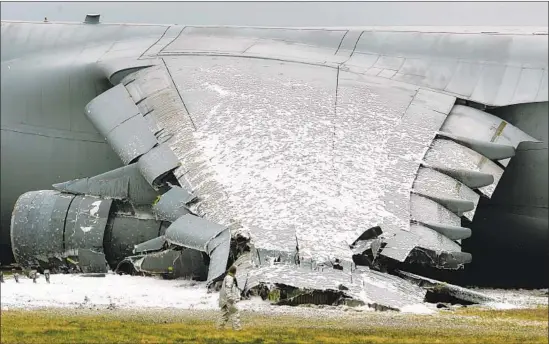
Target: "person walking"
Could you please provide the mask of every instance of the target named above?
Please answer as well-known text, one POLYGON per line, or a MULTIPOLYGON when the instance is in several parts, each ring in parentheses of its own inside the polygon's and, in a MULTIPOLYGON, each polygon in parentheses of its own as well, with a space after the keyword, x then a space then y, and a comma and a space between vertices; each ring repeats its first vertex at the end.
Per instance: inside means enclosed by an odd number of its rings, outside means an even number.
POLYGON ((219 297, 219 306, 221 310, 221 318, 217 328, 224 329, 230 318, 232 318, 232 328, 235 330, 241 330, 240 315, 236 304, 240 299, 240 292, 238 288, 235 275, 237 270, 235 266, 231 266, 228 271, 228 272, 223 281, 219 297))

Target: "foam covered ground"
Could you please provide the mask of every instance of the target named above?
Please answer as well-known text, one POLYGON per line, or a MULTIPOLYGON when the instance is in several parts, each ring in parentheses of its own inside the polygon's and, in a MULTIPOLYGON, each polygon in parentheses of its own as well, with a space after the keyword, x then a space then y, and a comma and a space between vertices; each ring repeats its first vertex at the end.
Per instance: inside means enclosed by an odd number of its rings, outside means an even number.
MULTIPOLYGON (((16 283, 11 276, 5 277, 5 283, 1 283, 1 310, 27 310, 43 308, 51 309, 82 310, 126 310, 133 311, 148 310, 152 311, 161 310, 175 311, 184 310, 209 311, 218 310, 217 304, 219 293, 208 293, 204 282, 198 282, 183 280, 166 280, 159 278, 109 274, 104 277, 84 277, 80 275, 52 275, 49 285, 41 275, 35 285, 32 280, 25 277, 20 278, 20 283, 16 283)), ((317 316, 319 309, 312 307, 274 306, 258 297, 239 301, 239 310, 273 314, 292 314, 302 316, 317 316)), ((344 314, 341 307, 327 306, 322 309, 323 316, 336 317, 344 314)), ((356 311, 374 311, 366 307, 361 307, 356 311)), ((417 306, 423 313, 427 312, 421 304, 417 306)))
POLYGON ((205 284, 182 280, 164 280, 159 278, 108 274, 104 277, 84 277, 80 275, 52 275, 48 284, 41 275, 36 284, 26 277, 20 278, 20 283, 15 283, 14 279, 7 279, 2 286, 1 300, 2 307, 19 308, 54 307, 75 307, 86 305, 108 306, 112 304, 119 308, 156 308, 215 309, 217 300, 217 293, 208 294, 206 289, 205 284))
MULTIPOLYGON (((217 310, 218 293, 208 293, 204 283, 184 280, 166 280, 159 278, 109 274, 104 277, 84 277, 80 275, 52 275, 49 285, 41 275, 36 283, 26 277, 20 277, 20 283, 16 283, 11 276, 5 277, 5 283, 1 283, 1 309, 65 308, 105 308, 128 309, 164 309, 217 310)), ((541 291, 509 290, 477 290, 496 296, 510 306, 521 307, 531 307, 537 305, 547 305, 546 290, 541 291)), ((258 298, 243 300, 238 304, 241 310, 279 312, 294 312, 305 311, 307 307, 274 306, 258 298)), ((434 304, 419 304, 403 309, 403 313, 416 313, 427 314, 437 312, 434 304)), ((345 307, 325 307, 327 311, 342 312, 345 307)), ((361 307, 362 312, 370 310, 366 307, 361 307)), ((312 307, 309 311, 316 311, 312 307)))

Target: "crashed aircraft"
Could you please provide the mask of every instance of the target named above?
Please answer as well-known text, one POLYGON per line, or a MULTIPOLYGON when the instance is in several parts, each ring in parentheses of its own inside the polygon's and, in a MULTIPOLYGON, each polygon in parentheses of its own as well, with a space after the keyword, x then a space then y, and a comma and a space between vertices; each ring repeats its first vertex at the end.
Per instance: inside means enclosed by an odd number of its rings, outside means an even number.
POLYGON ((44 113, 44 119, 30 119, 42 129, 52 117, 68 130, 43 129, 45 137, 81 132, 68 138, 95 149, 75 145, 76 154, 56 158, 40 167, 47 176, 57 174, 69 158, 79 174, 52 183, 53 190, 24 192, 14 204, 10 227, 11 249, 19 265, 60 272, 102 272, 108 267, 121 273, 154 274, 207 281, 213 287, 231 263, 239 266, 237 279, 245 294, 258 294, 279 304, 319 303, 367 304, 396 310, 423 300, 427 291, 411 280, 418 276, 395 273, 398 263, 420 264, 442 269, 459 269, 472 261, 472 254, 461 250, 461 242, 474 234, 465 224, 473 222, 479 199, 491 197, 510 162, 519 150, 547 149, 545 143, 487 111, 494 107, 547 102, 547 33, 511 32, 493 33, 380 28, 342 29, 288 29, 102 24, 92 15, 83 24, 2 22, 2 117, 29 102, 25 113, 44 113), (36 112, 31 99, 3 99, 12 92, 4 85, 17 78, 34 82, 29 95, 43 94, 36 112), (23 45, 18 37, 33 37, 43 32, 42 42, 23 45), (86 173, 109 164, 117 166, 94 174, 86 173), (107 153, 97 147, 104 142, 113 150, 107 153), (114 153, 121 163, 104 162, 114 153), (77 90, 87 81, 94 90, 77 90))

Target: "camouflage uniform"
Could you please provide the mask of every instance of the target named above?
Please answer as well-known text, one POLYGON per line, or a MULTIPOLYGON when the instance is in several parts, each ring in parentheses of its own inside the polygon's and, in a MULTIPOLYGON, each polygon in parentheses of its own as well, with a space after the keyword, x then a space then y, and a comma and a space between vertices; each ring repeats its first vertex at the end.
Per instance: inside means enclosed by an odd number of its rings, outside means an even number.
POLYGON ((239 312, 236 306, 236 302, 240 300, 240 294, 239 290, 237 286, 236 279, 233 275, 229 273, 223 280, 219 298, 219 306, 221 309, 221 317, 220 322, 218 326, 220 329, 224 329, 226 324, 232 316, 232 328, 236 330, 241 329, 239 312))

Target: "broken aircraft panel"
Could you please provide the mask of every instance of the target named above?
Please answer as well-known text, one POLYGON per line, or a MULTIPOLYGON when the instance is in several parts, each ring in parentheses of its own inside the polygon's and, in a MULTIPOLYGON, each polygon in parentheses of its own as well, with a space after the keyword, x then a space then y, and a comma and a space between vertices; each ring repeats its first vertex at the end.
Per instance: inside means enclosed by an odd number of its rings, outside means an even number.
POLYGON ((180 257, 175 263, 174 267, 175 275, 184 277, 189 278, 200 281, 204 281, 208 280, 209 272, 211 269, 207 263, 205 257, 205 253, 196 250, 190 249, 182 249, 180 257))
MULTIPOLYGON (((301 290, 297 295, 302 294, 306 291, 313 291, 324 292, 329 291, 340 294, 346 298, 357 300, 370 305, 378 304, 385 307, 398 310, 406 306, 422 303, 424 299, 426 292, 420 288, 398 277, 382 273, 365 268, 352 273, 349 273, 334 269, 316 270, 305 269, 289 265, 274 265, 267 267, 263 267, 255 269, 237 269, 237 279, 240 285, 244 279, 245 283, 240 287, 244 289, 244 294, 254 289, 266 288, 269 292, 286 287, 292 287, 301 290)), ((288 302, 292 300, 278 298, 275 302, 281 304, 288 302)), ((325 299, 323 303, 333 304, 334 300, 325 299)))
POLYGON ((141 254, 153 251, 160 251, 164 246, 166 242, 166 240, 164 236, 160 236, 137 245, 135 245, 133 252, 133 253, 137 254, 141 254))
POLYGON ((175 221, 182 216, 190 213, 186 205, 191 202, 195 197, 190 193, 181 187, 175 186, 160 197, 153 207, 153 211, 157 217, 163 220, 172 222, 175 221))
POLYGON ((136 260, 133 264, 137 271, 145 271, 149 273, 155 274, 162 273, 172 273, 175 261, 179 258, 180 252, 172 250, 167 250, 162 252, 152 253, 144 256, 136 260))
POLYGON ((231 236, 228 229, 219 234, 218 236, 209 242, 208 247, 208 253, 210 258, 208 275, 207 279, 210 284, 223 277, 227 269, 228 260, 230 252, 230 246, 231 236))
MULTIPOLYGON (((84 179, 55 184, 56 191, 22 194, 14 209, 11 228, 12 248, 19 264, 49 264, 52 258, 64 260, 81 248, 101 251, 112 268, 165 273, 170 266, 179 271, 175 275, 196 276, 211 283, 222 277, 230 260, 240 262, 248 285, 295 287, 286 302, 315 302, 323 298, 316 293, 308 294, 301 289, 334 291, 326 300, 342 296, 398 309, 422 298, 422 292, 393 276, 359 267, 354 260, 356 255, 371 256, 373 260, 411 261, 445 269, 457 269, 471 261, 471 253, 463 252, 457 242, 475 234, 461 226, 462 217, 473 221, 480 196, 492 197, 509 161, 522 141, 536 140, 511 124, 472 106, 476 102, 482 108, 548 100, 537 91, 547 85, 547 36, 516 34, 489 35, 480 32, 467 35, 467 44, 459 33, 421 31, 245 28, 156 27, 126 26, 123 33, 114 33, 109 27, 100 24, 74 27, 74 55, 69 48, 66 56, 85 59, 95 83, 108 82, 115 86, 98 95, 95 86, 88 99, 79 95, 77 109, 55 97, 43 97, 55 113, 73 114, 86 108, 80 124, 90 130, 96 144, 106 141, 124 165, 84 179), (246 264, 230 248, 241 233, 250 239, 246 264), (503 77, 518 64, 528 66, 513 80, 503 77), (84 31, 96 44, 92 47, 77 39, 84 31), (521 47, 531 47, 525 61, 521 47), (336 285, 326 282, 327 277, 341 282, 336 285)), ((22 70, 17 59, 2 48, 3 78, 5 61, 22 70)), ((53 24, 39 28, 57 35, 65 26, 53 24)), ((68 86, 57 93, 76 96, 68 86)), ((21 106, 3 104, 2 109, 15 109, 21 106)), ((7 23, 17 31, 19 23, 7 23)))
POLYGON ((89 196, 74 195, 52 191, 39 191, 23 194, 17 202, 14 213, 12 229, 14 233, 12 236, 14 251, 21 266, 39 266, 43 268, 62 268, 70 265, 66 260, 71 257, 78 260, 80 249, 88 249, 104 254, 110 266, 114 268, 123 258, 131 255, 135 245, 160 236, 167 225, 156 219, 148 207, 139 207, 134 205, 115 202, 111 199, 105 199, 89 196), (49 224, 41 230, 37 230, 36 224, 49 224))
POLYGON ((210 256, 210 269, 208 275, 208 282, 210 283, 225 273, 227 267, 231 237, 228 228, 221 226, 199 217, 190 214, 186 214, 178 218, 166 231, 165 238, 169 243, 205 252, 210 256))
POLYGON ((213 239, 227 228, 196 216, 190 214, 186 214, 177 219, 166 231, 165 237, 168 242, 178 245, 191 248, 205 252, 208 251, 208 245, 212 239, 213 239))
POLYGON ((407 263, 430 266, 436 268, 441 269, 456 270, 461 268, 472 261, 472 256, 470 253, 457 251, 437 251, 433 249, 426 249, 422 247, 416 247, 409 251, 406 260, 407 263))
POLYGON ((405 279, 431 292, 442 293, 446 294, 459 300, 474 304, 478 303, 499 302, 496 298, 490 296, 479 292, 461 287, 414 274, 409 272, 396 270, 396 273, 405 279))
POLYGON ((143 175, 149 184, 155 188, 161 187, 162 183, 158 180, 179 166, 179 162, 176 156, 168 146, 164 144, 159 144, 143 155, 137 163, 142 175, 143 175))
POLYGON ((115 270, 118 273, 157 275, 161 275, 167 278, 190 278, 196 280, 203 281, 207 279, 208 271, 208 267, 201 252, 191 249, 176 250, 172 249, 168 249, 163 251, 146 254, 131 256, 127 257, 119 263, 115 270))
POLYGON ((139 205, 144 204, 152 204, 159 195, 158 191, 154 190, 143 176, 140 171, 137 164, 131 164, 111 171, 109 171, 93 177, 74 180, 62 183, 54 184, 53 188, 61 192, 78 195, 86 195, 130 201, 131 203, 139 205))
POLYGON ((105 259, 105 254, 88 249, 78 249, 78 263, 83 273, 107 273, 107 263, 105 259))

